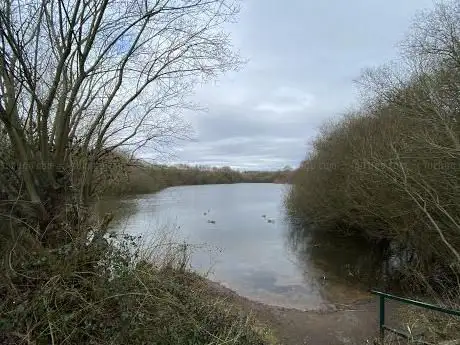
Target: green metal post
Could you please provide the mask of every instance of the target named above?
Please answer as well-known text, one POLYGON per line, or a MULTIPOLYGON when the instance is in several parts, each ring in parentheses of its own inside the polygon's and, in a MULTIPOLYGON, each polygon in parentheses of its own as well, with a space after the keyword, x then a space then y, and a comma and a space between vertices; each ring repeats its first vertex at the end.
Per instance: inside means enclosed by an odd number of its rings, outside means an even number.
MULTIPOLYGON (((407 339, 411 336, 403 331, 391 328, 385 325, 385 299, 393 300, 415 306, 448 314, 460 317, 460 310, 449 309, 439 306, 427 303, 409 299, 374 290, 370 290, 371 293, 379 296, 379 321, 380 339, 383 344, 385 330, 389 331, 407 339)), ((430 344, 426 342, 421 339, 414 339, 418 343, 429 345, 430 344)))
POLYGON ((380 310, 379 322, 380 334, 381 344, 383 344, 384 339, 384 335, 385 315, 385 296, 381 295, 379 297, 380 304, 379 302, 379 312, 380 310))

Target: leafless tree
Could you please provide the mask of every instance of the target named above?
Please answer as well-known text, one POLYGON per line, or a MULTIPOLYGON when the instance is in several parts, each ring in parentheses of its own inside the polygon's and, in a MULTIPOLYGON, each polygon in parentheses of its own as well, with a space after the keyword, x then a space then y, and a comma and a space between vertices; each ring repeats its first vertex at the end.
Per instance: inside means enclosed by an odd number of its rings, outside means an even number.
POLYGON ((421 13, 416 19, 411 33, 402 45, 402 57, 395 62, 376 69, 366 71, 359 82, 364 92, 361 107, 325 129, 314 142, 313 148, 304 165, 297 174, 290 202, 320 227, 335 227, 337 223, 346 229, 356 227, 359 231, 374 239, 388 239, 405 247, 407 251, 417 253, 409 261, 413 259, 422 274, 434 276, 440 272, 458 275, 460 264, 460 187, 459 183, 460 137, 460 0, 438 3, 433 10, 421 13), (334 169, 323 169, 332 163, 336 165, 334 169))
POLYGON ((0 5, 0 122, 1 142, 12 149, 12 155, 21 183, 13 184, 6 174, 0 174, 0 184, 9 185, 4 191, 9 199, 19 199, 18 205, 33 204, 43 222, 49 222, 61 200, 58 196, 62 188, 71 193, 78 203, 87 203, 93 191, 93 175, 96 164, 101 157, 121 147, 136 148, 149 144, 165 144, 172 138, 183 135, 184 127, 178 114, 186 102, 186 97, 198 81, 239 66, 238 56, 232 51, 228 36, 223 30, 223 24, 234 19, 238 11, 238 3, 231 0, 3 0, 0 5))

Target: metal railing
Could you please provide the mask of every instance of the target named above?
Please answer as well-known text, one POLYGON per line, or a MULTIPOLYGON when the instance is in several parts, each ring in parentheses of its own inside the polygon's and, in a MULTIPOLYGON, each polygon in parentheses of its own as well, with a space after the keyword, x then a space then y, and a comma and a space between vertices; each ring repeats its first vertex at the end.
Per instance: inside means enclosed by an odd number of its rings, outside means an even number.
MULTIPOLYGON (((385 330, 389 331, 403 337, 407 339, 412 337, 409 334, 403 331, 392 328, 385 325, 385 299, 389 299, 415 306, 436 311, 447 314, 456 316, 460 316, 460 310, 454 310, 427 303, 405 298, 400 297, 386 293, 374 290, 369 291, 375 295, 379 295, 379 321, 380 339, 383 344, 385 330)), ((413 341, 423 344, 428 344, 420 339, 413 339, 413 341)))

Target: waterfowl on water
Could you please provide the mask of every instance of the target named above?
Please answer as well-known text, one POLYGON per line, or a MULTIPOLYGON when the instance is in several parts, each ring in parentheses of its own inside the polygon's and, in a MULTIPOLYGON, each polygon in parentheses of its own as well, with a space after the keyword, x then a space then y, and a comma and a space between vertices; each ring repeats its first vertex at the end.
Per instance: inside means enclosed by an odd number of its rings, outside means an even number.
POLYGON ((264 214, 263 213, 262 218, 266 218, 266 215, 264 214))
POLYGON ((209 220, 206 222, 214 224, 217 222, 214 220, 209 220))
POLYGON ((275 223, 275 220, 271 219, 267 219, 269 220, 266 222, 271 223, 275 223))

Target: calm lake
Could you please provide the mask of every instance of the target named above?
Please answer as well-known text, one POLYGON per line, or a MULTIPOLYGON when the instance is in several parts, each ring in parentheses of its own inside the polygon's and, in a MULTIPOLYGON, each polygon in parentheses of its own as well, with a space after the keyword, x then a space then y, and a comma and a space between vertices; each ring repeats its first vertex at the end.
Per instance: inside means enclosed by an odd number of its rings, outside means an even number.
POLYGON ((295 229, 286 216, 283 201, 289 186, 278 184, 235 184, 229 185, 186 186, 169 188, 156 194, 122 200, 120 212, 110 210, 121 215, 115 225, 117 231, 143 236, 144 240, 159 243, 163 241, 186 242, 191 248, 190 264, 193 269, 206 274, 209 279, 219 282, 246 297, 268 304, 312 310, 328 308, 333 302, 348 303, 366 296, 365 290, 349 279, 363 273, 368 267, 369 260, 366 251, 346 243, 311 238, 304 229, 295 229))

